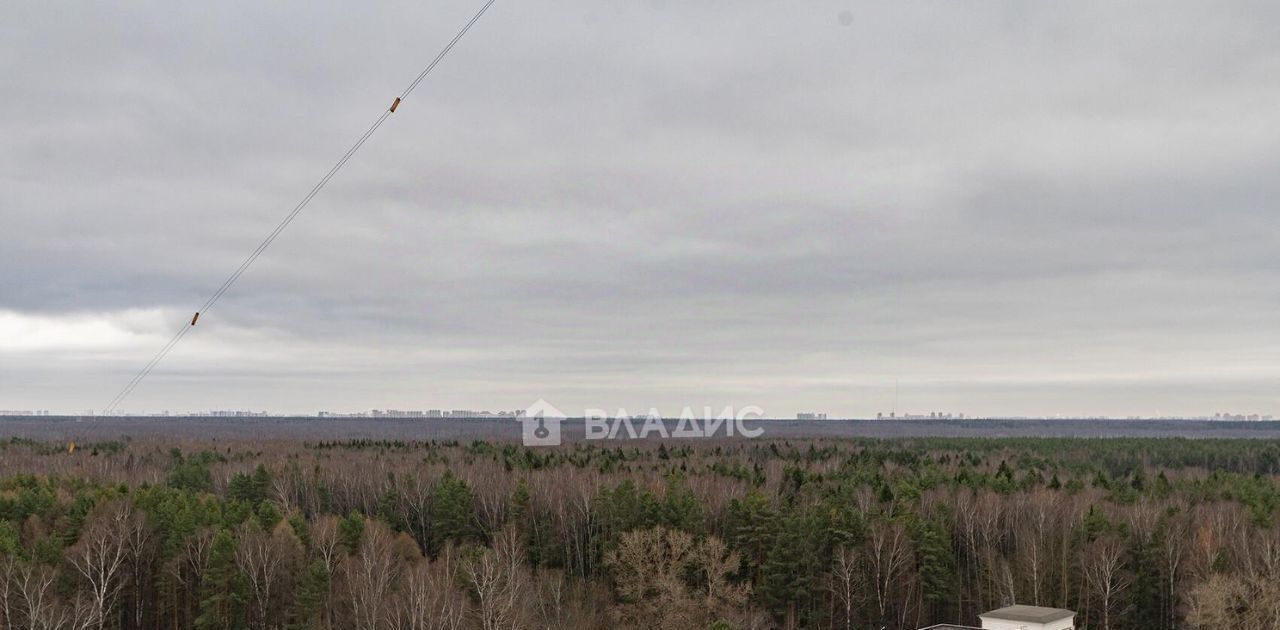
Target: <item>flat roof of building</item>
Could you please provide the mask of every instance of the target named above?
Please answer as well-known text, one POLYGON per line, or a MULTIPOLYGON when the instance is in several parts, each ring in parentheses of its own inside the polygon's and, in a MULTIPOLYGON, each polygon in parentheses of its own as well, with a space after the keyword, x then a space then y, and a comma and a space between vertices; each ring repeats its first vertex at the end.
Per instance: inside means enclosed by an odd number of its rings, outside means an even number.
POLYGON ((1022 605, 1013 605, 978 615, 983 619, 989 618, 1000 620, 1036 623, 1048 623, 1074 617, 1076 612, 1064 609, 1022 605))

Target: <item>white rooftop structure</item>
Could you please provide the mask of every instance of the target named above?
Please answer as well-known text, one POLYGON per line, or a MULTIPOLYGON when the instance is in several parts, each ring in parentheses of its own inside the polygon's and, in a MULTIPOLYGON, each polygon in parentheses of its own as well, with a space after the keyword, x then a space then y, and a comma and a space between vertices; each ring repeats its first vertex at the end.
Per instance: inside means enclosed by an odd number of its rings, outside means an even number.
POLYGON ((1020 605, 1013 605, 979 615, 984 630, 1073 630, 1075 613, 1065 609, 1020 605))
POLYGON ((920 630, 1074 630, 1075 612, 1063 609, 1021 605, 1013 605, 978 615, 982 624, 980 628, 950 624, 942 624, 928 627, 920 630))

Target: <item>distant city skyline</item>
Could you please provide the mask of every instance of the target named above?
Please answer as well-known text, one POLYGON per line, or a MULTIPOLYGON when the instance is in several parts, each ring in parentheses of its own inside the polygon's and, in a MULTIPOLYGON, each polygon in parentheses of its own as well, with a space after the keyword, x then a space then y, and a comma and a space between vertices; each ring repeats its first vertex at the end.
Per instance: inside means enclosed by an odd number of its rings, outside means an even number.
MULTIPOLYGON (((122 405, 143 410, 260 409, 275 412, 373 407, 518 409, 541 398, 566 409, 757 406, 780 418, 808 411, 841 418, 947 410, 974 416, 1208 416, 1227 410, 1280 415, 1280 212, 1280 83, 1277 78, 1279 3, 1250 4, 1248 10, 1180 0, 1128 3, 592 2, 498 3, 181 344, 122 405)), ((344 6, 289 1, 274 3, 163 4, 17 3, 0 23, 0 293, 0 409, 100 410, 171 335, 478 7, 472 0, 344 6)))
MULTIPOLYGON (((320 410, 272 412, 260 410, 209 409, 189 412, 118 410, 104 416, 96 410, 73 412, 44 409, 32 410, 0 410, 0 417, 97 417, 214 418, 231 417, 252 418, 275 417, 314 417, 318 419, 416 419, 426 421, 436 419, 514 419, 525 417, 525 410, 454 410, 434 409, 402 410, 373 408, 368 410, 345 411, 320 410)), ((1089 419, 1100 420, 1206 420, 1244 422, 1273 421, 1277 418, 1274 414, 1220 412, 1208 415, 1175 414, 1158 416, 1068 415, 1046 414, 1018 415, 970 415, 944 412, 914 413, 879 412, 874 416, 848 416, 834 415, 823 412, 797 412, 793 414, 763 414, 762 419, 777 420, 828 421, 853 420, 1069 420, 1089 419)), ((617 417, 624 414, 633 418, 650 416, 655 408, 617 409, 604 413, 610 417, 617 417)), ((657 417, 678 418, 680 413, 659 413, 657 417)), ((586 413, 568 412, 573 417, 583 417, 586 413)), ((708 415, 714 418, 717 413, 714 409, 708 415)), ((702 417, 694 410, 694 417, 702 417)))

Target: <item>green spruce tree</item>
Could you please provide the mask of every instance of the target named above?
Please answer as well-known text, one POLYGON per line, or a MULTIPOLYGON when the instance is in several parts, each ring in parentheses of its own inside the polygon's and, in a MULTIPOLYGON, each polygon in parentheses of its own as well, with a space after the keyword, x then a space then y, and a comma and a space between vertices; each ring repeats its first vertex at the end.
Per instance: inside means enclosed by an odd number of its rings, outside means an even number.
POLYGON ((235 543, 229 531, 221 530, 213 538, 207 568, 201 584, 201 597, 198 615, 194 623, 196 630, 238 630, 245 627, 244 608, 246 597, 246 586, 235 560, 235 543))

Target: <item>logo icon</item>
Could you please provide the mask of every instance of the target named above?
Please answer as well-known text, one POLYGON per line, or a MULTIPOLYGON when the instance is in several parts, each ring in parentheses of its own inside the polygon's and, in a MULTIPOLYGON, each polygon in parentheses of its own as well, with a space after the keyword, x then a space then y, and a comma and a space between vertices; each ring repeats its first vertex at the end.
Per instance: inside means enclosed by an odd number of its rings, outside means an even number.
POLYGON ((524 416, 520 419, 522 426, 522 440, 525 446, 555 446, 561 444, 561 423, 566 417, 564 413, 546 401, 540 399, 525 410, 524 416))

